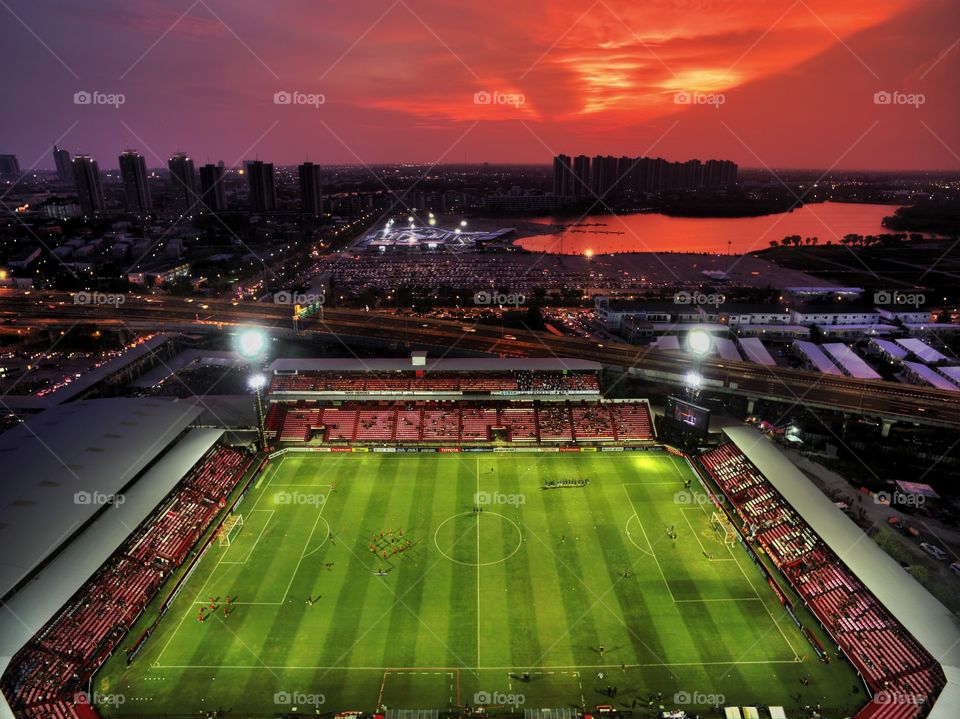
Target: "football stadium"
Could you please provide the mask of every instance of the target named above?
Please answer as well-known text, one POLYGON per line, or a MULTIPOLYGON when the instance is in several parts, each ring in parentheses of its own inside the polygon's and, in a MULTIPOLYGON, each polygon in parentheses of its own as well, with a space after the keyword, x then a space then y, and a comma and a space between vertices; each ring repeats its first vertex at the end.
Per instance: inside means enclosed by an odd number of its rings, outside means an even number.
MULTIPOLYGON (((0 437, 5 473, 26 478, 26 485, 5 485, 0 534, 5 547, 0 642, 3 699, 0 716, 26 718, 380 716, 402 719, 478 714, 550 719, 602 715, 776 719, 814 715, 863 719, 952 719, 960 702, 960 631, 950 612, 875 544, 761 434, 750 426, 724 427, 713 442, 695 449, 660 433, 647 400, 604 398, 600 364, 572 359, 430 359, 416 352, 405 359, 277 359, 267 366, 256 400, 260 426, 254 441, 235 428, 211 426, 198 402, 137 398, 91 399, 56 407, 0 437)), ((673 412, 685 424, 697 425, 694 409, 673 412)))

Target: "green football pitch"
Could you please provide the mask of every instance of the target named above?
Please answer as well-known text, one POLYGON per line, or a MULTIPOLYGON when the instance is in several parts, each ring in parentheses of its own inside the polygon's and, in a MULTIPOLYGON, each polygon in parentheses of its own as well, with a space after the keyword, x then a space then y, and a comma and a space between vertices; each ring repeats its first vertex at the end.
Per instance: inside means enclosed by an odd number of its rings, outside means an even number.
MULTIPOLYGON (((107 716, 194 715, 222 708, 231 716, 269 716, 386 708, 439 710, 481 702, 506 708, 624 706, 652 713, 660 704, 699 712, 717 702, 735 705, 784 705, 790 712, 818 704, 832 715, 849 715, 866 700, 853 671, 844 661, 821 663, 742 548, 725 544, 710 520, 713 509, 684 461, 658 452, 591 453, 289 454, 270 463, 237 510, 244 520, 227 547, 212 545, 137 658, 128 667, 120 650, 94 678, 93 691, 124 699, 102 708, 107 716), (545 488, 546 483, 584 479, 586 485, 545 488)), ((123 647, 143 630, 137 626, 123 647)))

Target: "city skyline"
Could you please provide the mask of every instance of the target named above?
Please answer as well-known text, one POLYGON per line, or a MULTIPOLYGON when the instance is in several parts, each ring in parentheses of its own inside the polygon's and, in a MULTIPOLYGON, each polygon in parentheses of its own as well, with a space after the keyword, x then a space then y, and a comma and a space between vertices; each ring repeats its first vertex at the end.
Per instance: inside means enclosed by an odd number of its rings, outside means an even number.
POLYGON ((22 169, 47 167, 52 144, 103 159, 117 157, 126 147, 137 147, 152 168, 179 149, 190 147, 200 162, 223 160, 231 168, 252 157, 268 158, 278 167, 309 161, 322 165, 521 163, 542 165, 573 146, 585 154, 647 155, 682 161, 691 157, 725 157, 744 167, 946 171, 960 167, 960 128, 946 120, 960 109, 951 81, 960 65, 957 43, 960 9, 940 0, 915 7, 902 0, 873 3, 711 3, 693 8, 682 2, 640 6, 617 2, 536 5, 508 12, 497 3, 455 12, 444 2, 371 2, 342 9, 290 3, 291 12, 262 15, 252 2, 138 3, 132 7, 107 0, 87 4, 82 13, 62 2, 56 14, 21 1, 7 4, 0 38, 8 50, 30 60, 31 73, 8 73, 3 80, 5 96, 16 98, 22 111, 0 118, 1 152, 19 155, 22 169), (70 40, 79 31, 84 43, 70 40))

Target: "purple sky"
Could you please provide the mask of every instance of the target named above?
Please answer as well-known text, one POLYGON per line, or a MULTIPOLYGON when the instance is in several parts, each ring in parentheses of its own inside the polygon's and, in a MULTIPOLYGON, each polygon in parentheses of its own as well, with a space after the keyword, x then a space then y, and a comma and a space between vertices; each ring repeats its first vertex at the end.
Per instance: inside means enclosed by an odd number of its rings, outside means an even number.
POLYGON ((354 0, 347 2, 283 0, 0 0, 0 46, 3 57, 0 151, 18 154, 22 168, 53 166, 47 150, 54 141, 73 152, 91 152, 103 167, 115 167, 124 147, 140 149, 153 167, 177 150, 230 165, 256 157, 284 165, 308 158, 319 163, 470 162, 548 162, 554 153, 659 155, 672 159, 730 157, 744 166, 894 169, 960 169, 960 4, 954 0, 507 0, 354 0), (76 105, 72 99, 78 90, 124 94, 123 105, 76 105), (279 91, 295 92, 323 97, 323 104, 274 104, 279 91), (897 93, 890 104, 875 104, 876 92, 897 93))

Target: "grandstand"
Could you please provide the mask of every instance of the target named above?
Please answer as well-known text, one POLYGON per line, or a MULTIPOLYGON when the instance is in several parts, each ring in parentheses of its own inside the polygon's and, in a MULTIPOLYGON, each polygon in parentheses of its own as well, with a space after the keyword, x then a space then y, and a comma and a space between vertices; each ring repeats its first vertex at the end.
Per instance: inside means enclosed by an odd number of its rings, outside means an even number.
MULTIPOLYGON (((6 476, 19 478, 17 482, 0 482, 0 539, 5 549, 4 561, 0 566, 0 596, 5 600, 28 576, 33 569, 54 555, 72 537, 72 531, 57 539, 68 528, 79 530, 105 512, 114 496, 121 496, 126 500, 118 509, 123 510, 131 506, 130 486, 149 466, 158 454, 177 440, 200 414, 202 409, 191 405, 154 400, 103 399, 80 401, 48 409, 0 436, 0 455, 6 476)), ((194 451, 193 462, 203 452, 194 451)))
POLYGON ((0 622, 0 648, 3 696, 0 717, 82 718, 97 716, 78 693, 86 691, 88 679, 115 648, 174 569, 181 564, 224 505, 225 499, 251 461, 249 454, 218 444, 222 429, 188 429, 203 410, 191 404, 135 399, 87 400, 50 409, 0 437, 0 455, 17 476, 30 482, 5 483, 0 532, 6 551, 3 567, 3 600, 9 612, 0 622))
POLYGON ((270 404, 265 421, 266 438, 286 446, 302 444, 473 443, 583 443, 649 441, 654 438, 649 406, 644 402, 608 401, 600 397, 599 364, 592 362, 553 359, 433 360, 415 356, 411 360, 393 359, 346 360, 277 360, 271 364, 270 404))
POLYGON ((278 359, 268 367, 271 377, 270 393, 276 397, 295 398, 314 398, 325 395, 338 396, 358 395, 365 396, 495 396, 538 397, 542 396, 599 395, 599 364, 595 362, 557 359, 518 358, 514 359, 424 359, 421 365, 414 360, 392 359, 278 359))
POLYGON ((758 566, 764 566, 758 555, 765 555, 803 600, 863 678, 874 697, 857 715, 857 719, 910 719, 925 715, 935 719, 952 717, 960 697, 957 668, 960 657, 960 634, 950 613, 872 541, 862 541, 863 531, 844 515, 758 432, 748 427, 731 427, 723 430, 730 441, 699 456, 699 464, 728 499, 731 512, 758 566))
POLYGON ((284 444, 389 443, 485 443, 497 440, 509 443, 564 442, 570 443, 648 441, 654 438, 649 406, 645 402, 609 401, 594 399, 545 402, 501 401, 473 402, 447 401, 346 401, 336 405, 272 402, 265 418, 265 432, 268 440, 284 444))

